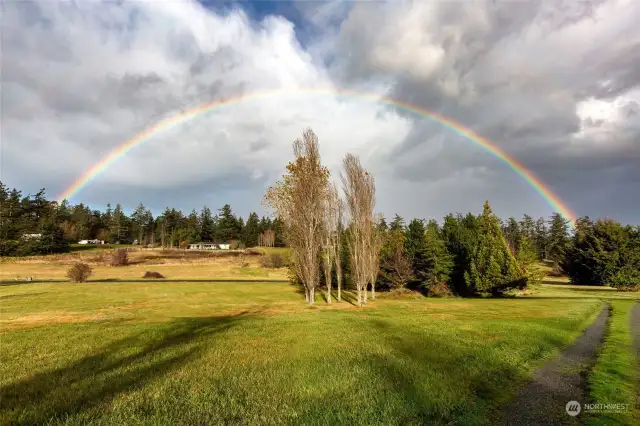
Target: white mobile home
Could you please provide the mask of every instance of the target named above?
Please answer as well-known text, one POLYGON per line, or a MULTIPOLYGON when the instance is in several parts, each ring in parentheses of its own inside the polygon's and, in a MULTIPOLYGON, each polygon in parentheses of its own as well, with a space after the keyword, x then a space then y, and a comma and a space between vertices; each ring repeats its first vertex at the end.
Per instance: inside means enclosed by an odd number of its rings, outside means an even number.
POLYGON ((209 243, 196 243, 194 244, 189 244, 188 249, 191 250, 214 250, 218 249, 218 245, 217 244, 209 243))

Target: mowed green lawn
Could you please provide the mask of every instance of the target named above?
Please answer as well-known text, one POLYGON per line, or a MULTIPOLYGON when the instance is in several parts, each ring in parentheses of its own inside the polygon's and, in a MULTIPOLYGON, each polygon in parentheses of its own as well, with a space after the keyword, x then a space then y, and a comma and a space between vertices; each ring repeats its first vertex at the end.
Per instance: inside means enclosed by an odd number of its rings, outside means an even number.
POLYGON ((137 424, 339 424, 418 424, 422 423, 487 424, 491 416, 541 362, 575 339, 599 312, 603 301, 594 297, 485 300, 407 298, 379 298, 360 310, 345 301, 327 307, 319 295, 317 308, 307 308, 302 295, 287 283, 168 282, 19 283, 0 286, 1 325, 0 352, 0 410, 2 423, 137 424))

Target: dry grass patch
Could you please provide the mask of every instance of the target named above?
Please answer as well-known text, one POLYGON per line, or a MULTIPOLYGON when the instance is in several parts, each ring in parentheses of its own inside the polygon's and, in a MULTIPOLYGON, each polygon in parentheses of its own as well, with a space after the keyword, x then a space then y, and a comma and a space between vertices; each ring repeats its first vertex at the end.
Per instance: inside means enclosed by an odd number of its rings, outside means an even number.
POLYGON ((54 312, 44 312, 34 313, 7 320, 0 320, 3 329, 12 330, 10 329, 29 328, 39 326, 70 323, 77 323, 106 320, 110 317, 102 313, 98 313, 89 315, 81 313, 65 313, 53 311, 54 312))

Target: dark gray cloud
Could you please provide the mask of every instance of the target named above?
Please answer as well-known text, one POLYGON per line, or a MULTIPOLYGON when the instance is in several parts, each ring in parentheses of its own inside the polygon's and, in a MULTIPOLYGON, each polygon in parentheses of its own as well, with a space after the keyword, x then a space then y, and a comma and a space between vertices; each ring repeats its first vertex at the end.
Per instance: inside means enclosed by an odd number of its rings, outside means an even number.
MULTIPOLYGON (((334 68, 335 76, 349 83, 366 76, 387 83, 392 98, 407 101, 456 120, 494 143, 528 167, 580 214, 607 215, 630 221, 640 221, 640 196, 630 203, 628 199, 629 184, 640 179, 640 121, 635 113, 640 95, 640 31, 636 25, 640 7, 634 2, 477 2, 462 5, 457 2, 419 2, 381 7, 367 3, 357 4, 343 27, 337 43, 344 59, 334 68), (604 202, 592 203, 594 190, 604 202)), ((435 123, 417 122, 405 140, 396 146, 388 158, 392 175, 416 185, 420 182, 432 184, 456 177, 464 170, 495 192, 492 198, 512 200, 514 214, 533 207, 530 200, 521 204, 522 188, 511 184, 519 179, 504 164, 435 123)), ((413 114, 398 110, 409 118, 413 114)), ((462 193, 468 192, 460 183, 462 193)))
POLYGON ((254 23, 238 9, 221 17, 195 2, 85 2, 76 7, 55 2, 8 2, 3 12, 2 79, 2 181, 32 192, 43 186, 57 194, 93 165, 119 146, 166 119, 216 101, 250 95, 246 100, 197 114, 164 127, 116 161, 74 199, 99 206, 120 201, 128 209, 141 201, 157 210, 171 204, 185 209, 231 202, 241 212, 258 208, 263 189, 280 175, 291 155, 291 144, 305 126, 312 126, 320 136, 323 158, 335 173, 345 151, 357 153, 378 178, 380 210, 391 216, 395 211, 406 216, 439 217, 451 211, 478 211, 487 198, 501 215, 548 215, 552 208, 520 177, 502 161, 443 125, 400 109, 352 98, 308 93, 298 89, 348 87, 409 102, 452 119, 488 139, 534 172, 579 214, 615 217, 628 222, 640 222, 640 196, 631 196, 640 181, 640 35, 637 24, 640 5, 630 0, 581 2, 563 1, 457 2, 340 2, 300 5, 300 16, 309 27, 303 49, 297 39, 292 23, 279 16, 254 23))

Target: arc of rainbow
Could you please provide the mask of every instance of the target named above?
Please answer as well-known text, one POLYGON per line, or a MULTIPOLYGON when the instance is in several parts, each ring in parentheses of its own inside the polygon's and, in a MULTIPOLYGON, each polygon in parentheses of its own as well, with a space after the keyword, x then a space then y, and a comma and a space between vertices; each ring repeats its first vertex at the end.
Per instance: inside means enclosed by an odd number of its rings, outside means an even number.
POLYGON ((149 140, 155 135, 172 127, 195 117, 202 113, 250 100, 256 100, 280 94, 290 93, 299 94, 321 94, 339 96, 346 96, 380 103, 404 110, 438 123, 444 127, 473 142, 504 163, 526 181, 554 210, 558 212, 573 224, 576 219, 576 215, 545 183, 523 164, 491 141, 451 119, 412 104, 387 97, 345 90, 329 89, 300 89, 295 91, 285 90, 278 90, 248 94, 213 102, 192 108, 160 121, 118 146, 84 173, 59 195, 58 200, 70 199, 98 176, 113 163, 136 147, 149 140))

